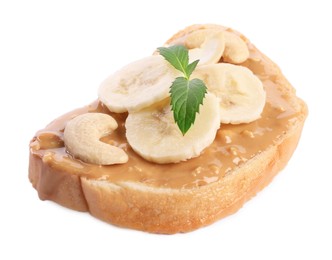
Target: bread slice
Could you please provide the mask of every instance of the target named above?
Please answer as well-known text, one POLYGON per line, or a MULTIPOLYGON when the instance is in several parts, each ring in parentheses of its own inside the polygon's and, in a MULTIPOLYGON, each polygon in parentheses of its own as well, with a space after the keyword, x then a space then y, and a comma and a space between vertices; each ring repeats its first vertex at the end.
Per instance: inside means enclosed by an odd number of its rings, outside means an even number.
MULTIPOLYGON (((199 177, 194 174, 189 176, 180 170, 173 176, 172 170, 177 168, 173 165, 164 166, 167 170, 162 175, 152 170, 163 166, 148 164, 149 173, 148 177, 138 171, 140 177, 132 176, 127 180, 123 177, 112 177, 113 166, 92 166, 82 162, 66 154, 63 141, 63 130, 67 121, 79 114, 94 111, 109 113, 107 109, 98 101, 84 108, 73 111, 55 120, 44 129, 38 132, 31 142, 30 152, 29 178, 41 199, 51 200, 71 209, 90 212, 93 216, 115 225, 149 232, 170 234, 180 232, 188 232, 207 225, 235 212, 247 201, 267 185, 280 170, 286 165, 298 143, 307 113, 307 108, 304 102, 295 96, 295 92, 276 65, 264 55, 242 35, 230 29, 216 25, 193 25, 174 35, 166 44, 174 43, 191 31, 207 28, 216 28, 238 34, 247 43, 250 53, 249 59, 241 65, 249 67, 262 81, 267 93, 267 103, 262 118, 253 123, 236 126, 230 125, 222 125, 216 136, 224 146, 220 150, 221 162, 232 167, 209 168, 211 173, 204 173, 202 177, 198 172, 200 166, 205 167, 199 159, 193 159, 193 166, 199 177), (239 140, 247 140, 244 148, 251 151, 246 158, 232 154, 226 145, 227 141, 232 134, 240 136, 239 140), (265 127, 262 131, 261 122, 265 122, 265 127), (153 182, 145 181, 150 178, 153 182)), ((119 122, 124 122, 127 114, 112 114, 119 122)), ((208 165, 210 153, 206 151, 202 156, 208 165)), ((125 166, 116 166, 118 172, 125 166)), ((118 135, 125 135, 120 128, 118 135)), ((218 149, 219 143, 214 144, 218 149)), ((128 168, 122 172, 132 170, 128 168)))

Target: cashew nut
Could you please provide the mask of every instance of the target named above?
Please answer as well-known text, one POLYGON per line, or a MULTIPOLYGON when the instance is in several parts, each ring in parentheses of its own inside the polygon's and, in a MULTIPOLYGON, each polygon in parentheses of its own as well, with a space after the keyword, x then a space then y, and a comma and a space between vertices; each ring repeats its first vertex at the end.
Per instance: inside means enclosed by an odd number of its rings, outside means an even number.
POLYGON ((241 63, 248 59, 249 55, 249 51, 247 46, 245 42, 237 35, 233 33, 226 31, 224 31, 225 37, 225 47, 223 55, 223 61, 230 63, 237 64, 241 63))
POLYGON ((90 163, 103 165, 107 165, 125 163, 128 161, 128 156, 121 148, 101 142, 100 138, 116 129, 118 125, 114 118, 106 114, 100 113, 86 113, 76 117, 67 123, 64 133, 64 139, 65 145, 69 153, 85 162, 90 163))
POLYGON ((224 33, 220 30, 212 29, 202 29, 200 30, 194 31, 188 35, 184 40, 184 44, 189 50, 189 55, 190 63, 198 59, 199 59, 199 65, 212 64, 217 63, 220 59, 224 51, 225 45, 224 33))

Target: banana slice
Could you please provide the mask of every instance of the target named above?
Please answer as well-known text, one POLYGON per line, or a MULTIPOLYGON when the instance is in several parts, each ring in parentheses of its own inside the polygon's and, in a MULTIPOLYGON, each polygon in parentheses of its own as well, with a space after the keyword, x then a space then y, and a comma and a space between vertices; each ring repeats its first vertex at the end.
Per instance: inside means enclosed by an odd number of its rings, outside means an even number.
POLYGON ((224 63, 215 64, 197 67, 192 76, 194 78, 198 78, 204 81, 209 91, 220 98, 220 119, 221 123, 229 123, 233 124, 248 123, 258 119, 264 108, 266 99, 266 94, 261 81, 246 67, 224 63))
POLYGON ((200 107, 200 112, 197 114, 195 122, 184 136, 183 135, 174 121, 172 112, 169 103, 169 98, 161 102, 156 105, 128 115, 125 125, 126 129, 126 137, 133 150, 147 160, 157 163, 174 163, 186 160, 200 155, 203 149, 210 145, 215 138, 217 130, 220 126, 220 118, 219 99, 212 94, 206 94, 203 103, 200 107))
POLYGON ((134 62, 127 65, 106 79, 100 86, 98 95, 100 100, 107 106, 110 111, 120 113, 130 111, 135 111, 151 105, 164 99, 169 96, 169 88, 176 77, 180 76, 180 72, 174 68, 160 55, 153 55, 134 62))
POLYGON ((172 43, 177 44, 184 45, 189 51, 189 61, 190 63, 196 60, 200 60, 198 65, 212 64, 217 63, 220 59, 224 51, 225 47, 225 40, 223 31, 215 29, 202 29, 191 32, 183 38, 172 43))

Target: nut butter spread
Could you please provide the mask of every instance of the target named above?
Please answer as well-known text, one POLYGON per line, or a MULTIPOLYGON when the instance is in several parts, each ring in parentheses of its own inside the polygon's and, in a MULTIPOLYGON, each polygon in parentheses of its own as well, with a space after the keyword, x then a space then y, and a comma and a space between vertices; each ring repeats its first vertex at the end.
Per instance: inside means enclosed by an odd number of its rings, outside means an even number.
POLYGON ((292 101, 287 98, 285 87, 282 92, 278 86, 288 84, 280 74, 279 69, 268 59, 249 43, 250 56, 248 60, 241 65, 248 67, 262 81, 267 94, 266 104, 260 119, 251 123, 238 125, 222 124, 213 143, 203 151, 200 156, 181 163, 163 164, 152 163, 145 160, 133 151, 126 140, 124 123, 127 117, 127 113, 120 114, 112 113, 97 100, 88 106, 71 112, 55 120, 44 129, 39 131, 31 142, 31 156, 39 158, 43 161, 43 167, 49 167, 59 172, 65 172, 94 179, 108 180, 115 183, 125 181, 134 181, 157 187, 180 188, 193 188, 215 182, 227 175, 228 172, 237 167, 241 167, 242 163, 248 160, 275 143, 286 133, 290 125, 295 123, 299 109, 292 106, 292 101), (113 133, 102 138, 101 141, 117 146, 125 150, 129 158, 128 162, 120 165, 101 166, 86 163, 74 158, 66 152, 63 140, 63 132, 67 122, 74 117, 87 112, 97 112, 110 114, 115 118, 119 126, 113 133))

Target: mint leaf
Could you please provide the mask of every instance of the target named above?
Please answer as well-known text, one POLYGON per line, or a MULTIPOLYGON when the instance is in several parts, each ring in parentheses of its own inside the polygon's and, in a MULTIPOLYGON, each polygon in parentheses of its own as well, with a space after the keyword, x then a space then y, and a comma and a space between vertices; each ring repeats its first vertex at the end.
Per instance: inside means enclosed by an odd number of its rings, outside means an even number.
POLYGON ((197 60, 193 62, 187 66, 187 70, 188 78, 188 80, 190 76, 195 69, 199 61, 200 60, 197 60))
POLYGON ((183 135, 186 133, 194 122, 196 117, 196 113, 198 113, 200 104, 202 104, 204 98, 207 91, 206 87, 203 81, 199 79, 194 79, 190 81, 183 77, 178 77, 172 84, 170 89, 171 97, 171 105, 173 112, 174 119, 183 135))
POLYGON ((188 51, 184 46, 179 45, 175 45, 167 48, 165 47, 160 47, 158 48, 160 55, 161 55, 175 68, 183 73, 188 80, 190 75, 187 74, 187 67, 189 62, 189 58, 188 51))
POLYGON ((184 46, 177 45, 166 48, 162 47, 158 48, 160 54, 176 69, 180 71, 184 74, 184 77, 177 77, 170 87, 171 101, 171 106, 173 113, 174 119, 183 135, 188 131, 191 126, 195 121, 196 113, 199 113, 199 107, 203 102, 207 89, 203 81, 199 79, 188 80, 200 60, 197 60, 189 64, 189 57, 188 50, 184 46))

